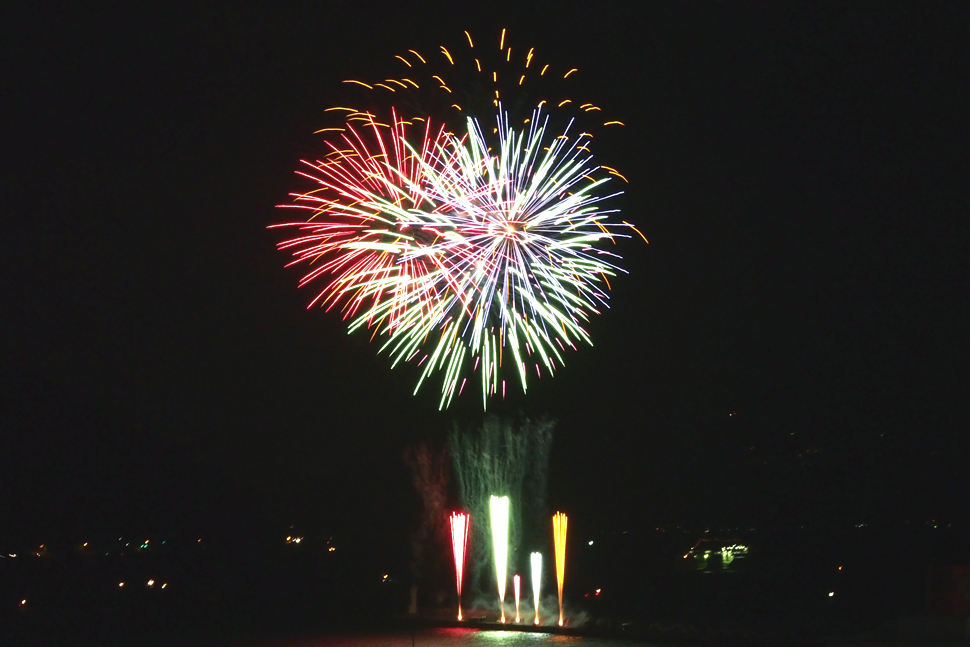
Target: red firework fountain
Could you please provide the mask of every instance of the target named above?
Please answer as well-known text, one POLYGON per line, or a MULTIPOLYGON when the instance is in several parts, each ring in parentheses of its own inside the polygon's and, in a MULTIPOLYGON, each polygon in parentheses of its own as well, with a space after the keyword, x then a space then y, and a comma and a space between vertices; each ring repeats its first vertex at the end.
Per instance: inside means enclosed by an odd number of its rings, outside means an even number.
POLYGON ((463 566, 467 543, 467 539, 470 522, 470 516, 463 513, 457 513, 453 512, 450 518, 450 522, 453 550, 455 562, 457 587, 458 601, 458 620, 462 621, 461 599, 463 566))

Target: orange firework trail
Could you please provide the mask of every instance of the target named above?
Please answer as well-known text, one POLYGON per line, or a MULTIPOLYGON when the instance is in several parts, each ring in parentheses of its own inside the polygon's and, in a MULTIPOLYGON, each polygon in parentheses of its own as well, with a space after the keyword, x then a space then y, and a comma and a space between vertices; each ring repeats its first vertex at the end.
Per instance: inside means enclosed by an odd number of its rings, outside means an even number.
POLYGON ((565 567, 565 558, 567 527, 567 515, 557 512, 553 518, 553 523, 557 579, 560 613, 559 622, 559 626, 563 626, 564 622, 563 607, 563 590, 565 567))
POLYGON ((452 541, 456 572, 458 603, 458 621, 462 620, 461 600, 463 565, 466 551, 468 531, 470 523, 470 516, 463 513, 457 513, 453 512, 450 518, 450 522, 452 541))

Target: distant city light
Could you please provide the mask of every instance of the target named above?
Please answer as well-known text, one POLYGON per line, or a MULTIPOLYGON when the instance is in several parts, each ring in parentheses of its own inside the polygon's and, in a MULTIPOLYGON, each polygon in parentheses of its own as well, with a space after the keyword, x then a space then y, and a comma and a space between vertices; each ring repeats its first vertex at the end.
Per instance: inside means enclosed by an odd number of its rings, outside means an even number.
POLYGON ((147 583, 147 586, 150 588, 154 587, 155 582, 154 579, 149 579, 147 583))
POLYGON ((589 540, 591 541, 588 541, 588 545, 591 546, 595 545, 593 540, 589 540))
POLYGON ((120 582, 119 583, 118 587, 124 587, 125 583, 124 581, 120 582))
POLYGON ((835 593, 836 592, 832 591, 828 593, 828 597, 834 597, 835 593))
POLYGON ((163 583, 161 587, 163 589, 167 587, 167 583, 163 583))

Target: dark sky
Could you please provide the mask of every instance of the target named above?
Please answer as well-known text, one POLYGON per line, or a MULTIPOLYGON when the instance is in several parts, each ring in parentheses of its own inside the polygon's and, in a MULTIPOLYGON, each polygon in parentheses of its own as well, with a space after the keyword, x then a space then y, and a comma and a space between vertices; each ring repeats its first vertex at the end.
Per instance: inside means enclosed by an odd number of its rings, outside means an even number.
POLYGON ((596 155, 631 179, 620 206, 651 240, 622 248, 630 275, 615 280, 611 310, 590 325, 596 346, 572 354, 556 378, 532 382, 530 394, 495 405, 494 413, 559 419, 551 466, 552 504, 611 523, 626 516, 703 523, 827 517, 965 515, 968 400, 968 282, 970 7, 964 3, 772 3, 696 2, 638 3, 406 4, 309 2, 304 4, 240 3, 231 9, 77 3, 3 8, 2 161, 0 199, 5 235, 0 259, 2 419, 0 532, 25 534, 124 525, 188 527, 232 518, 341 525, 363 516, 407 525, 417 505, 400 455, 406 445, 481 421, 480 399, 466 396, 441 414, 433 387, 413 398, 414 368, 391 369, 364 336, 347 336, 338 317, 310 310, 267 225, 283 219, 276 206, 297 186, 296 161, 319 152, 314 136, 342 78, 382 74, 399 50, 461 41, 463 28, 489 39, 503 28, 555 61, 581 68, 586 93, 629 124, 623 138, 603 143, 596 155))

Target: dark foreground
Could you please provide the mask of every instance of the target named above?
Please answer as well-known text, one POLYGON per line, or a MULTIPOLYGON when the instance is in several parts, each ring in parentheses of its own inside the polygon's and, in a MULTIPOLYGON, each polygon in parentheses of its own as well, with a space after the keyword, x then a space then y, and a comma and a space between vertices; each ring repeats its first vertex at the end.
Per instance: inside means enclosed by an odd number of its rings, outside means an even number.
MULTIPOLYGON (((452 627, 455 602, 447 560, 437 576, 432 568, 419 580, 418 615, 408 615, 411 582, 407 556, 381 550, 378 545, 309 536, 299 544, 287 544, 274 535, 263 542, 169 537, 165 541, 123 542, 112 549, 52 545, 0 561, 0 646, 66 645, 192 647, 410 645, 413 631, 414 646, 562 644, 581 647, 642 644, 865 645, 967 643, 967 616, 963 594, 970 579, 970 568, 959 565, 967 543, 952 530, 923 526, 916 530, 850 526, 846 531, 758 530, 741 537, 751 552, 728 563, 714 554, 715 542, 702 542, 694 554, 684 557, 697 535, 658 530, 651 533, 589 533, 590 540, 574 545, 566 592, 567 627, 564 633, 551 626, 548 633, 497 631, 495 610, 466 598, 466 624, 452 627), (932 574, 951 577, 933 585, 932 574)), ((542 613, 547 620, 556 606, 554 581, 547 583, 542 613)))

